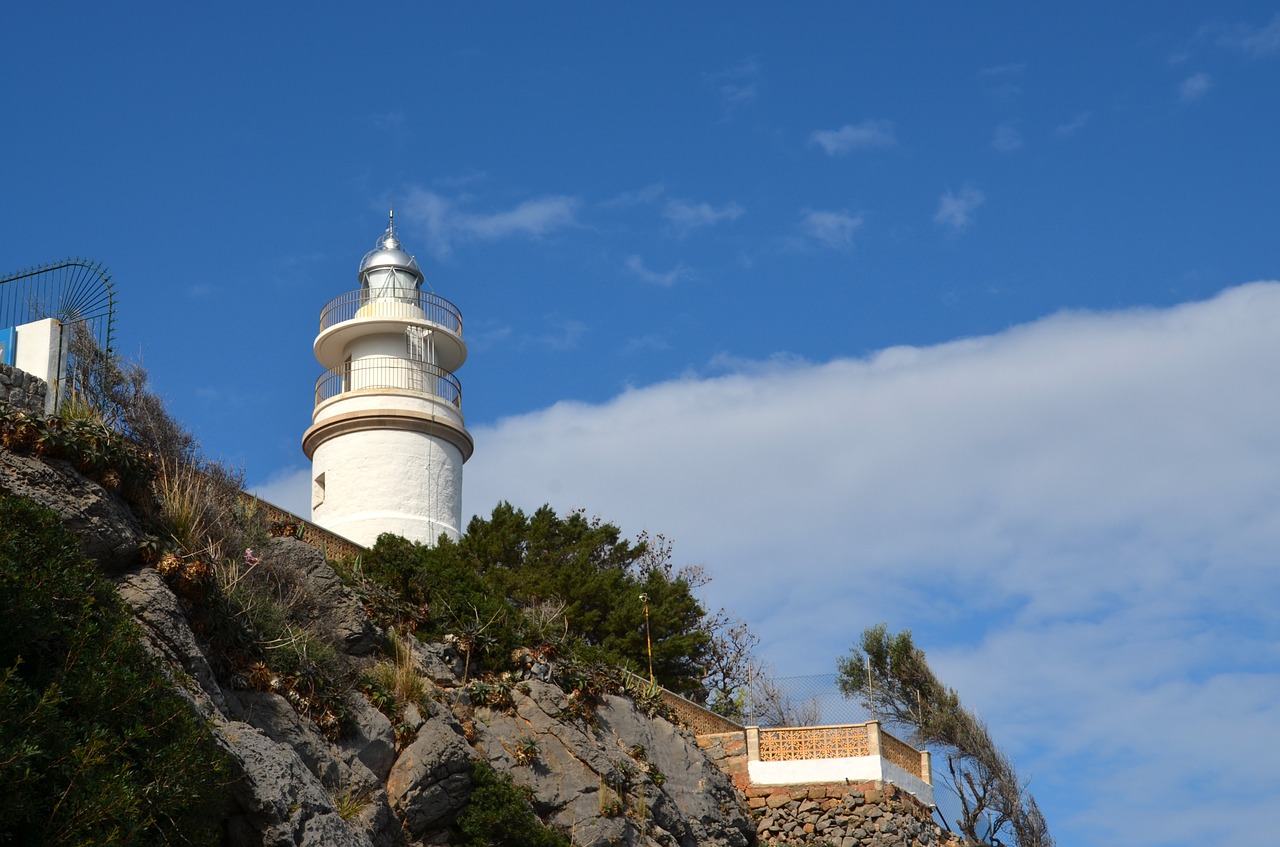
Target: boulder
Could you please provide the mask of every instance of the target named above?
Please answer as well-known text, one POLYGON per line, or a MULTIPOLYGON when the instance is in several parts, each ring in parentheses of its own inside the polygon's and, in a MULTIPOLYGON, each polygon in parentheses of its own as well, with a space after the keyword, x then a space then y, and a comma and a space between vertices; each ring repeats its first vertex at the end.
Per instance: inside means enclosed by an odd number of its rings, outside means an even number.
POLYGON ((390 772, 386 788, 392 806, 404 822, 406 828, 416 837, 431 830, 447 826, 467 804, 472 790, 472 753, 463 736, 459 724, 441 715, 426 721, 419 727, 417 738, 400 754, 390 772))

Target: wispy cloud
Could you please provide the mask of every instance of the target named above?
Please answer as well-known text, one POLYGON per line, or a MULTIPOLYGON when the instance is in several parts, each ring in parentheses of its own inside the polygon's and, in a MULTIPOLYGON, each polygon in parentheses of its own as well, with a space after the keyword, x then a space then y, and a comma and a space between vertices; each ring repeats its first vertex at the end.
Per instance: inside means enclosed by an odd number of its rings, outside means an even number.
POLYGON ((984 192, 967 185, 958 192, 947 191, 941 196, 933 220, 938 224, 949 228, 955 232, 963 231, 971 224, 974 211, 985 202, 984 192))
POLYGON ((894 122, 882 119, 866 119, 856 124, 846 124, 836 130, 818 130, 811 133, 811 143, 817 144, 830 156, 840 156, 855 150, 893 147, 896 143, 894 122))
POLYGON ((979 70, 978 73, 979 78, 1001 77, 1020 74, 1024 72, 1026 67, 1025 62, 1013 62, 1000 65, 987 67, 979 70))
POLYGON ((664 183, 654 183, 640 189, 621 193, 600 204, 603 208, 621 208, 652 204, 662 197, 666 189, 664 183))
POLYGON ((409 194, 403 208, 403 217, 425 232, 429 249, 439 257, 448 257, 456 244, 474 241, 489 241, 518 236, 536 239, 576 224, 575 214, 582 202, 576 197, 552 195, 526 200, 509 209, 483 213, 474 212, 461 208, 461 202, 426 189, 414 188, 409 194))
POLYGON ((685 235, 693 230, 735 220, 746 211, 738 204, 733 202, 717 207, 705 202, 695 202, 684 199, 674 198, 666 203, 662 214, 675 228, 680 235, 685 235))
POLYGON ((834 211, 826 210, 811 210, 804 213, 800 223, 801 233, 828 248, 845 248, 851 245, 854 234, 864 223, 864 216, 860 214, 852 214, 845 210, 834 211))
POLYGON ((687 278, 691 275, 689 270, 682 264, 678 264, 670 270, 665 272, 660 272, 649 269, 638 255, 632 255, 626 258, 625 265, 626 269, 641 280, 651 284, 663 287, 670 287, 680 280, 687 278))
POLYGON ((561 351, 575 348, 587 330, 586 324, 576 320, 550 317, 542 321, 546 331, 534 339, 538 345, 557 351, 561 351))
POLYGON ((1068 136, 1073 134, 1085 126, 1091 119, 1091 112, 1079 112, 1072 119, 1055 127, 1054 134, 1061 136, 1068 136))
POLYGON ((1147 847, 1174 842, 1269 846, 1280 774, 1259 751, 1280 747, 1280 630, 1269 599, 1280 595, 1276 467, 1280 467, 1280 398, 1273 389, 1280 344, 1280 284, 1256 284, 1176 308, 1058 315, 990 336, 932 346, 890 348, 864 358, 812 363, 783 360, 631 389, 602 404, 565 403, 474 429, 478 448, 467 468, 466 509, 486 515, 500 498, 530 510, 549 500, 560 510, 584 507, 632 532, 660 530, 676 541, 679 558, 708 566, 710 606, 728 606, 752 622, 782 675, 829 672, 863 626, 886 620, 894 630, 910 627, 942 676, 986 719, 1043 801, 1060 844, 1147 847))
POLYGON ((1256 57, 1263 57, 1280 54, 1280 13, 1277 13, 1267 25, 1259 27, 1242 24, 1227 25, 1219 24, 1212 24, 1202 28, 1202 33, 1213 37, 1216 43, 1220 46, 1241 51, 1256 57))
POLYGON ((649 351, 662 351, 671 349, 671 344, 664 337, 654 334, 650 334, 630 339, 624 344, 623 353, 633 353, 649 351))
POLYGON ((748 59, 740 64, 729 68, 704 75, 704 83, 718 94, 727 117, 739 108, 754 101, 758 95, 758 84, 761 74, 760 66, 755 59, 748 59))
POLYGON ((1002 152, 1011 152, 1020 149, 1023 145, 1023 138, 1016 121, 1011 120, 1000 123, 997 127, 992 142, 992 148, 1002 152))
POLYGON ((1179 97, 1184 102, 1194 102, 1203 98, 1211 88, 1211 79, 1207 73, 1200 72, 1192 75, 1183 80, 1179 86, 1179 97))

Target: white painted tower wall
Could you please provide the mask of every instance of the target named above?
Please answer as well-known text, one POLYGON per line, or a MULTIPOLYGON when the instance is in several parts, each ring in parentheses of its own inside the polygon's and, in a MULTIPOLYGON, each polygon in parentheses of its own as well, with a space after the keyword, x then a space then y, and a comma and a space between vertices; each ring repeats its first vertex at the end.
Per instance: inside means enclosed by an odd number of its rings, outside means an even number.
POLYGON ((335 533, 369 547, 384 531, 432 545, 442 534, 458 539, 462 520, 462 469, 473 448, 461 411, 460 385, 452 373, 465 361, 466 349, 461 337, 461 315, 449 302, 420 290, 424 280, 415 260, 400 249, 393 225, 360 264, 361 289, 333 300, 323 310, 314 352, 327 371, 318 381, 313 422, 303 439, 303 449, 312 461, 312 521, 335 533))

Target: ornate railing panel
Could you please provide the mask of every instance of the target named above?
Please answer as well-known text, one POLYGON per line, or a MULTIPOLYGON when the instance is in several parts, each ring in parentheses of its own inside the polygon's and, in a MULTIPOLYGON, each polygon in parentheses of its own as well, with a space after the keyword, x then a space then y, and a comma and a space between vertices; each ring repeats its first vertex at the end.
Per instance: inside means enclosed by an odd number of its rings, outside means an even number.
POLYGON ((449 301, 431 292, 413 292, 397 297, 373 297, 366 289, 345 293, 330 301, 323 307, 320 317, 320 332, 336 324, 357 318, 389 317, 396 318, 417 318, 439 326, 457 335, 462 335, 462 319, 460 311, 449 301))
POLYGON ((759 729, 759 755, 761 761, 787 761, 867 756, 871 754, 866 725, 853 725, 759 729))
POLYGON ((317 379, 315 397, 316 405, 345 393, 360 390, 382 390, 395 389, 425 393, 442 399, 460 409, 461 405, 461 383, 454 374, 429 363, 408 362, 390 357, 369 361, 356 361, 345 367, 326 371, 317 379))
MULTIPOLYGON (((921 754, 913 747, 881 729, 880 738, 881 756, 911 774, 921 776, 922 764, 921 754)), ((928 777, 924 777, 927 782, 928 777)))

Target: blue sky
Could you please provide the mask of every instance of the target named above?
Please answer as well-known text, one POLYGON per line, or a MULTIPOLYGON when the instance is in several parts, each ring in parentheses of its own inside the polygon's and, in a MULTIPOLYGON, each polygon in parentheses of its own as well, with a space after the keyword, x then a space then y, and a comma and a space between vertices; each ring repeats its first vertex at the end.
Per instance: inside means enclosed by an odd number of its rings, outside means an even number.
POLYGON ((107 263, 119 288, 118 349, 148 366, 160 391, 206 446, 280 501, 306 503, 301 447, 318 369, 310 350, 321 305, 349 289, 391 206, 432 287, 463 310, 471 357, 459 374, 477 451, 466 470, 465 510, 486 514, 498 499, 596 513, 631 532, 666 532, 680 559, 709 570, 708 599, 750 620, 780 675, 826 673, 867 624, 906 628, 1010 749, 1064 845, 1269 844, 1280 780, 1263 752, 1280 748, 1279 399, 1280 280, 1280 5, 1273 3, 1085 3, 1043 4, 401 4, 350 8, 333 4, 7 4, 0 13, 0 272, 78 254, 107 263))

